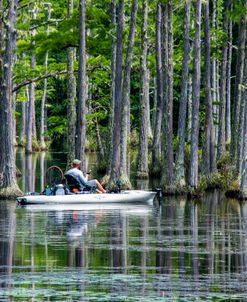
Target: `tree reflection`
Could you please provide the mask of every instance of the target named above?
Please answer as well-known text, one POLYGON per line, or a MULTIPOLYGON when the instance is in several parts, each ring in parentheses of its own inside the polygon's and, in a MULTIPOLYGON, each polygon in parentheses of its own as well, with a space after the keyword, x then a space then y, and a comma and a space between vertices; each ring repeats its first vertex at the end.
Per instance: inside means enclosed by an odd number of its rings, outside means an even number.
POLYGON ((199 272, 199 268, 198 241, 198 203, 195 201, 191 201, 189 204, 189 208, 190 228, 190 257, 191 273, 194 280, 193 287, 193 289, 197 291, 198 289, 199 272))
POLYGON ((16 226, 16 221, 15 208, 16 206, 14 202, 2 201, 0 204, 0 229, 2 233, 0 243, 0 287, 2 288, 10 286, 9 280, 12 273, 12 267, 14 248, 14 242, 16 226))

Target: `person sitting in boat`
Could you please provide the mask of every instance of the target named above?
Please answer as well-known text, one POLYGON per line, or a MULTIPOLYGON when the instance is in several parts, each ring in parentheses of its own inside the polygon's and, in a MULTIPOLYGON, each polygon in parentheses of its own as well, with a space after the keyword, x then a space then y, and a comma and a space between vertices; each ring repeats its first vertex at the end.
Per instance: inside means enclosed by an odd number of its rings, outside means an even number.
POLYGON ((90 191, 95 191, 95 189, 97 193, 106 193, 106 191, 97 179, 88 180, 89 173, 88 175, 87 173, 85 177, 83 173, 80 169, 81 163, 82 162, 78 159, 75 159, 72 164, 73 164, 73 167, 65 173, 65 177, 68 176, 68 175, 72 177, 78 182, 79 186, 78 191, 83 191, 86 189, 88 189, 90 191))

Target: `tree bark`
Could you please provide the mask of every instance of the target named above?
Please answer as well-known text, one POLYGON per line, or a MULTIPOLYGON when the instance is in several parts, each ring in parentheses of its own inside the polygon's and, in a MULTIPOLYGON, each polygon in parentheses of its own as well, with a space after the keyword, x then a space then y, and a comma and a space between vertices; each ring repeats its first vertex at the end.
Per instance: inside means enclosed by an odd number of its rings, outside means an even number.
POLYGON ((244 101, 244 121, 242 135, 241 141, 242 145, 241 160, 240 181, 241 179, 240 188, 241 194, 243 198, 247 199, 247 55, 245 58, 245 66, 243 82, 244 86, 244 89, 242 93, 242 97, 244 101))
MULTIPOLYGON (((219 158, 225 153, 226 149, 226 139, 225 141, 226 135, 225 133, 226 123, 225 119, 226 115, 226 79, 227 57, 227 51, 228 47, 227 42, 225 42, 222 49, 222 59, 220 71, 220 98, 219 119, 219 123, 218 144, 218 148, 217 157, 219 158)), ((224 13, 223 30, 226 35, 228 34, 228 27, 229 21, 228 16, 229 0, 224 1, 224 13)))
MULTIPOLYGON (((245 97, 246 95, 243 96, 243 86, 246 90, 246 88, 243 84, 245 83, 240 82, 239 92, 240 106, 238 129, 238 138, 239 138, 237 142, 237 171, 239 172, 241 169, 241 161, 243 149, 243 141, 242 141, 244 137, 243 133, 245 116, 244 117, 245 107, 245 97)), ((247 31, 246 29, 247 19, 246 13, 247 9, 247 0, 244 3, 244 11, 245 13, 243 19, 243 26, 245 29, 244 34, 245 36, 244 41, 245 43, 244 58, 246 58, 246 50, 247 50, 246 46, 246 42, 247 38, 246 39, 247 31)), ((243 73, 242 81, 246 83, 246 75, 247 67, 244 72, 243 73)), ((244 71, 244 67, 243 66, 243 71, 244 71)))
POLYGON ((187 107, 188 93, 189 71, 189 65, 190 43, 190 37, 189 33, 190 29, 189 30, 190 24, 190 13, 191 1, 187 0, 185 3, 184 29, 183 59, 182 64, 181 90, 181 94, 179 106, 178 132, 178 143, 176 155, 176 164, 175 179, 177 186, 184 187, 186 183, 185 180, 184 156, 185 132, 187 107))
MULTIPOLYGON (((0 198, 11 198, 21 194, 21 192, 17 184, 16 175, 16 170, 13 140, 13 131, 12 108, 12 77, 13 59, 16 36, 15 25, 16 20, 17 0, 13 1, 9 1, 8 14, 8 19, 6 23, 6 42, 3 56, 1 52, 1 68, 0 72, 1 76, 0 111, 0 138, 1 142, 0 147, 0 198)), ((0 47, 3 47, 3 36, 0 39, 0 47)), ((4 30, 0 27, 0 34, 4 34, 4 30)), ((0 10, 1 8, 1 3, 0 4, 0 10)))
POLYGON ((86 102, 86 44, 85 46, 86 41, 85 22, 85 0, 79 0, 79 17, 80 21, 79 32, 79 59, 78 82, 78 94, 77 113, 76 136, 76 143, 75 141, 76 151, 75 149, 76 157, 82 161, 82 170, 84 170, 85 162, 85 152, 86 130, 86 116, 85 112, 86 108, 85 104, 86 102))
POLYGON ((165 142, 164 163, 163 178, 162 182, 165 188, 169 189, 174 183, 173 158, 173 140, 172 142, 173 136, 173 36, 172 29, 173 31, 172 24, 172 2, 168 0, 167 7, 167 59, 168 57, 167 64, 167 92, 166 96, 167 96, 166 108, 164 112, 165 114, 165 131, 164 136, 165 142))
MULTIPOLYGON (((116 62, 116 51, 117 45, 116 43, 117 39, 116 34, 117 36, 117 23, 116 19, 117 19, 116 15, 117 13, 116 0, 112 0, 111 3, 111 22, 113 29, 112 37, 111 58, 111 88, 110 92, 111 96, 111 108, 109 120, 109 124, 111 139, 113 138, 113 129, 114 117, 115 97, 115 90, 116 62)), ((111 156, 113 153, 112 147, 113 148, 112 144, 110 144, 108 154, 108 162, 109 160, 107 173, 109 176, 111 169, 111 156)))
MULTIPOLYGON (((0 20, 0 69, 2 72, 3 68, 3 57, 4 41, 4 27, 3 18, 1 17, 0 20)), ((2 16, 3 16, 4 9, 3 6, 3 0, 0 0, 0 16, 2 16)), ((0 73, 0 87, 2 87, 2 73, 0 73)), ((0 92, 0 97, 1 95, 1 90, 0 92)))
MULTIPOLYGON (((76 80, 74 74, 74 72, 75 48, 71 47, 69 47, 67 51, 67 75, 68 73, 67 82, 67 89, 68 97, 67 114, 68 118, 67 127, 67 139, 68 147, 67 164, 67 168, 71 167, 72 162, 75 158, 75 145, 76 123, 76 110, 75 112, 76 106, 76 80)), ((67 16, 69 19, 72 15, 73 11, 73 2, 72 0, 68 0, 68 12, 67 16)))
MULTIPOLYGON (((217 154, 218 136, 218 110, 219 104, 218 106, 219 99, 218 86, 219 88, 218 81, 219 83, 218 68, 218 60, 214 57, 212 58, 212 62, 211 69, 212 67, 211 74, 211 82, 212 92, 211 97, 212 95, 213 111, 213 128, 215 139, 215 145, 216 149, 215 151, 217 154)), ((212 27, 215 29, 211 37, 213 43, 216 43, 216 32, 218 29, 218 24, 216 18, 216 17, 218 13, 218 2, 214 1, 212 1, 212 19, 211 24, 212 22, 212 27)))
MULTIPOLYGON (((32 153, 33 149, 32 146, 32 142, 33 138, 36 139, 35 114, 35 83, 31 82, 29 86, 28 109, 27 121, 26 134, 26 145, 25 150, 27 154, 32 153)), ((30 62, 30 69, 33 70, 35 66, 35 56, 33 52, 31 53, 30 62)), ((36 7, 34 7, 33 12, 32 10, 31 15, 32 19, 36 19, 36 7)), ((30 36, 34 36, 34 31, 32 31, 30 36)))
POLYGON ((229 145, 231 141, 231 75, 232 55, 232 22, 233 21, 229 20, 228 34, 229 38, 228 49, 227 68, 226 75, 227 73, 226 86, 226 131, 225 129, 226 135, 226 144, 228 144, 229 145))
POLYGON ((201 51, 200 33, 201 21, 201 0, 196 0, 195 17, 195 29, 194 52, 194 60, 193 69, 194 67, 192 86, 192 119, 191 140, 190 155, 189 172, 189 176, 188 183, 190 188, 193 189, 198 186, 198 146, 199 124, 199 115, 200 93, 200 81, 201 73, 200 69, 201 51))
POLYGON ((190 145, 191 137, 192 119, 192 76, 193 75, 189 74, 188 87, 188 104, 187 109, 188 109, 187 126, 187 143, 189 143, 190 145))
POLYGON ((115 79, 115 93, 114 108, 113 119, 112 142, 112 149, 110 173, 110 179, 109 186, 114 186, 118 180, 120 176, 120 151, 121 119, 121 112, 122 78, 122 68, 123 34, 123 30, 124 8, 124 0, 119 0, 118 9, 117 35, 116 48, 116 56, 115 79))
POLYGON ((20 136, 20 140, 21 146, 25 140, 26 136, 26 105, 27 103, 23 101, 21 105, 21 123, 20 136))
POLYGON ((121 139, 120 146, 121 144, 120 164, 121 174, 128 180, 127 173, 127 148, 128 122, 129 118, 128 117, 129 111, 128 111, 130 99, 130 78, 132 61, 134 41, 135 35, 136 19, 138 4, 138 0, 132 0, 132 7, 131 12, 130 27, 128 41, 128 46, 126 56, 124 71, 124 75, 122 91, 122 117, 121 124, 122 122, 121 129, 121 139))
POLYGON ((205 175, 209 175, 216 170, 215 149, 214 144, 215 136, 214 138, 213 123, 212 108, 211 85, 211 61, 210 50, 211 46, 210 39, 209 11, 209 2, 210 1, 206 0, 203 5, 204 27, 204 34, 205 56, 204 54, 205 60, 205 97, 206 103, 205 126, 205 138, 203 146, 203 171, 205 175))
POLYGON ((163 83, 162 59, 162 41, 161 37, 162 11, 162 7, 158 2, 156 10, 156 87, 155 91, 157 91, 155 101, 156 99, 154 130, 152 149, 152 173, 155 175, 159 170, 160 163, 161 147, 160 141, 161 135, 161 128, 163 112, 163 83))
POLYGON ((142 15, 141 38, 141 47, 140 70, 140 114, 139 137, 138 162, 137 177, 142 178, 148 178, 148 133, 149 129, 148 128, 150 124, 148 122, 149 116, 148 118, 149 110, 148 112, 149 100, 149 76, 147 64, 147 54, 148 48, 147 33, 148 11, 148 0, 142 0, 142 15))
POLYGON ((110 127, 112 130, 114 115, 113 117, 114 112, 115 94, 115 83, 116 63, 116 29, 117 25, 116 20, 116 0, 112 0, 111 5, 111 22, 114 29, 113 33, 112 42, 111 64, 111 110, 110 123, 110 127))
MULTIPOLYGON (((41 150, 45 150, 46 148, 44 133, 45 131, 45 110, 47 95, 47 78, 44 79, 43 90, 43 94, 41 102, 41 106, 40 125, 40 146, 41 150)), ((44 67, 45 65, 45 72, 47 75, 48 61, 48 55, 49 57, 48 51, 46 51, 45 56, 44 67)), ((51 17, 51 4, 49 3, 47 3, 48 9, 48 13, 47 17, 48 25, 51 17)), ((47 35, 49 35, 49 24, 46 31, 47 35)))
MULTIPOLYGON (((236 69, 235 87, 234 96, 234 109, 233 114, 234 118, 233 123, 232 139, 231 146, 231 154, 235 161, 237 160, 239 133, 240 112, 241 102, 241 86, 243 79, 244 60, 245 56, 246 31, 246 12, 242 17, 239 25, 238 44, 238 49, 236 69)), ((247 1, 245 0, 244 2, 245 8, 247 5, 247 1)))

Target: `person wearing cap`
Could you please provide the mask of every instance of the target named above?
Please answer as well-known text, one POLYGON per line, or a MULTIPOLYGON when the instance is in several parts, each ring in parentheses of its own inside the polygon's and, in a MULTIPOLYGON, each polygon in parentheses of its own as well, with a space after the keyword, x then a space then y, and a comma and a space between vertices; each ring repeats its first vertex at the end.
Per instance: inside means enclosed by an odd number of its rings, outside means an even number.
POLYGON ((83 191, 85 188, 89 188, 91 189, 95 188, 97 193, 106 193, 106 190, 105 190, 97 179, 88 180, 88 175, 87 173, 85 177, 83 173, 80 169, 81 163, 82 162, 78 159, 74 159, 72 165, 74 166, 64 174, 66 175, 64 176, 68 175, 72 176, 79 184, 80 186, 79 191, 83 191))

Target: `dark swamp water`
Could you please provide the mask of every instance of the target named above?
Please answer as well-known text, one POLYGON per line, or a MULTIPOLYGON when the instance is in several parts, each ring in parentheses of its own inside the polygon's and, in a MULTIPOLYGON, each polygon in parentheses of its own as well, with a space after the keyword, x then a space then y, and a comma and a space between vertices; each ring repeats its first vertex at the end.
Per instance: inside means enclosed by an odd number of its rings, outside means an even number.
MULTIPOLYGON (((226 198, 220 191, 208 194, 201 200, 192 202, 183 198, 162 198, 160 206, 139 204, 131 205, 74 206, 70 208, 54 207, 44 208, 36 206, 20 207, 14 202, 1 201, 0 206, 0 301, 247 301, 247 204, 226 198)), ((44 170, 52 164, 64 163, 62 154, 34 155, 30 161, 18 154, 17 159, 18 166, 23 173, 19 180, 20 186, 24 191, 39 190, 43 185, 44 170)))

